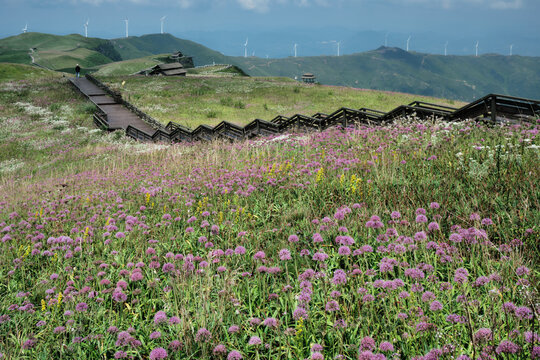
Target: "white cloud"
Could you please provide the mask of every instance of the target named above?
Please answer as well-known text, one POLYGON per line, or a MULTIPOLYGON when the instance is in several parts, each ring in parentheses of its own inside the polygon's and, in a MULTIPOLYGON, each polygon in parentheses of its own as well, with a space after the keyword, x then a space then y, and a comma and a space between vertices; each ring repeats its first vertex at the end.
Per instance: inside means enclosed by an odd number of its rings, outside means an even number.
POLYGON ((237 0, 241 7, 248 10, 252 10, 258 12, 265 12, 269 10, 270 0, 237 0))
POLYGON ((373 2, 384 2, 397 4, 401 5, 406 4, 416 5, 423 4, 427 6, 441 7, 447 9, 457 8, 463 6, 481 6, 488 7, 492 9, 503 10, 513 10, 525 8, 525 0, 370 0, 373 2))
POLYGON ((523 6, 523 0, 499 0, 497 1, 493 1, 491 5, 490 6, 495 9, 499 9, 503 10, 510 9, 521 9, 523 6))

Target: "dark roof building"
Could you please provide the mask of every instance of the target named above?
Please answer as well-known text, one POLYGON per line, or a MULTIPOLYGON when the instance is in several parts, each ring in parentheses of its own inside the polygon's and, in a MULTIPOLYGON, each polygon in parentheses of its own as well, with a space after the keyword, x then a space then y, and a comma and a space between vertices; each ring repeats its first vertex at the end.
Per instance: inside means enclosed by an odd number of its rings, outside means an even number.
POLYGON ((150 75, 177 76, 186 76, 187 70, 185 70, 182 64, 178 63, 172 63, 168 64, 160 64, 155 66, 150 69, 147 74, 150 75))
POLYGON ((311 73, 305 73, 302 77, 302 81, 306 83, 315 83, 316 79, 315 75, 311 73))

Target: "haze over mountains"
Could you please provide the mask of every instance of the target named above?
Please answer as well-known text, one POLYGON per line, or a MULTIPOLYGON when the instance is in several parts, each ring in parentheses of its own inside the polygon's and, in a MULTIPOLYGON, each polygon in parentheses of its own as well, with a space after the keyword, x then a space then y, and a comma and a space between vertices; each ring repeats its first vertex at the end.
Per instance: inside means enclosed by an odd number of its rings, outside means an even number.
MULTIPOLYGON (((397 47, 381 47, 374 50, 343 56, 323 56, 271 59, 256 57, 231 57, 189 40, 179 39, 169 34, 157 34, 109 40, 88 38, 77 35, 60 36, 35 33, 28 33, 0 40, 0 61, 31 64, 31 54, 36 63, 55 70, 71 71, 75 63, 80 63, 84 68, 94 70, 120 60, 136 59, 158 54, 165 54, 180 50, 186 55, 193 56, 196 66, 218 63, 234 64, 253 76, 272 76, 299 77, 306 72, 314 73, 320 83, 327 85, 337 85, 412 93, 468 101, 490 93, 498 93, 531 98, 540 98, 540 57, 510 56, 491 54, 473 56, 435 55, 403 50, 397 47)), ((141 60, 141 69, 148 65, 141 60)))

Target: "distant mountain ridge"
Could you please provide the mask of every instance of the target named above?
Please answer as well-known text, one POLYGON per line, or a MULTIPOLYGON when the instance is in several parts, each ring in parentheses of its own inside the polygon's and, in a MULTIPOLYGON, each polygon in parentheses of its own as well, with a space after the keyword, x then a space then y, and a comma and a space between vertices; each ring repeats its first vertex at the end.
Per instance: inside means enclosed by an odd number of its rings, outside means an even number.
POLYGON ((83 37, 79 35, 60 36, 35 33, 28 33, 0 40, 0 62, 31 63, 30 48, 36 48, 35 61, 40 64, 55 70, 71 71, 75 63, 79 63, 87 70, 93 71, 113 62, 181 51, 185 54, 193 57, 196 66, 218 63, 237 65, 250 76, 281 76, 299 78, 306 72, 315 74, 319 82, 326 85, 336 85, 401 92, 467 101, 489 93, 498 93, 530 98, 540 98, 540 57, 508 56, 489 54, 478 56, 447 56, 408 52, 399 48, 381 47, 372 51, 342 56, 292 57, 277 59, 266 59, 254 57, 230 57, 191 41, 177 38, 169 34, 156 34, 108 40, 83 37))

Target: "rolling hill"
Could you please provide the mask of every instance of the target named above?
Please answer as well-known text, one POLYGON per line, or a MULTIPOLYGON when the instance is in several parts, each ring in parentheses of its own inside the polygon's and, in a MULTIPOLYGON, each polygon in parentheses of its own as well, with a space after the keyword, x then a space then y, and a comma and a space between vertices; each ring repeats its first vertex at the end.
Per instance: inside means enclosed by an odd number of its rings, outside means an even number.
POLYGON ((230 60, 252 76, 278 76, 299 77, 305 72, 315 73, 320 83, 371 89, 380 89, 468 101, 472 100, 488 93, 497 93, 532 98, 540 98, 540 57, 506 56, 491 54, 479 56, 446 56, 407 52, 401 49, 382 47, 374 51, 338 57, 334 56, 277 59, 243 58, 234 58, 230 60))
POLYGON ((85 71, 96 71, 103 67, 102 75, 126 75, 147 68, 159 60, 156 55, 180 51, 193 58, 196 66, 218 63, 235 65, 251 76, 272 76, 299 77, 306 72, 314 73, 321 84, 402 92, 467 101, 489 93, 497 93, 532 98, 540 98, 540 57, 508 56, 488 54, 477 57, 471 56, 447 56, 408 52, 401 49, 384 47, 368 52, 342 56, 326 56, 273 59, 230 57, 191 41, 177 38, 169 34, 157 34, 109 40, 86 38, 79 35, 59 36, 35 33, 28 33, 0 40, 0 62, 31 64, 31 54, 39 65, 55 70, 72 72, 74 64, 79 62, 85 71))
POLYGON ((94 69, 98 66, 109 63, 122 60, 121 56, 116 51, 109 40, 94 38, 86 38, 77 34, 62 36, 39 33, 27 33, 16 36, 0 39, 0 62, 7 62, 27 64, 32 64, 33 61, 43 67, 53 70, 60 71, 73 72, 74 65, 78 63, 87 71, 94 69))

